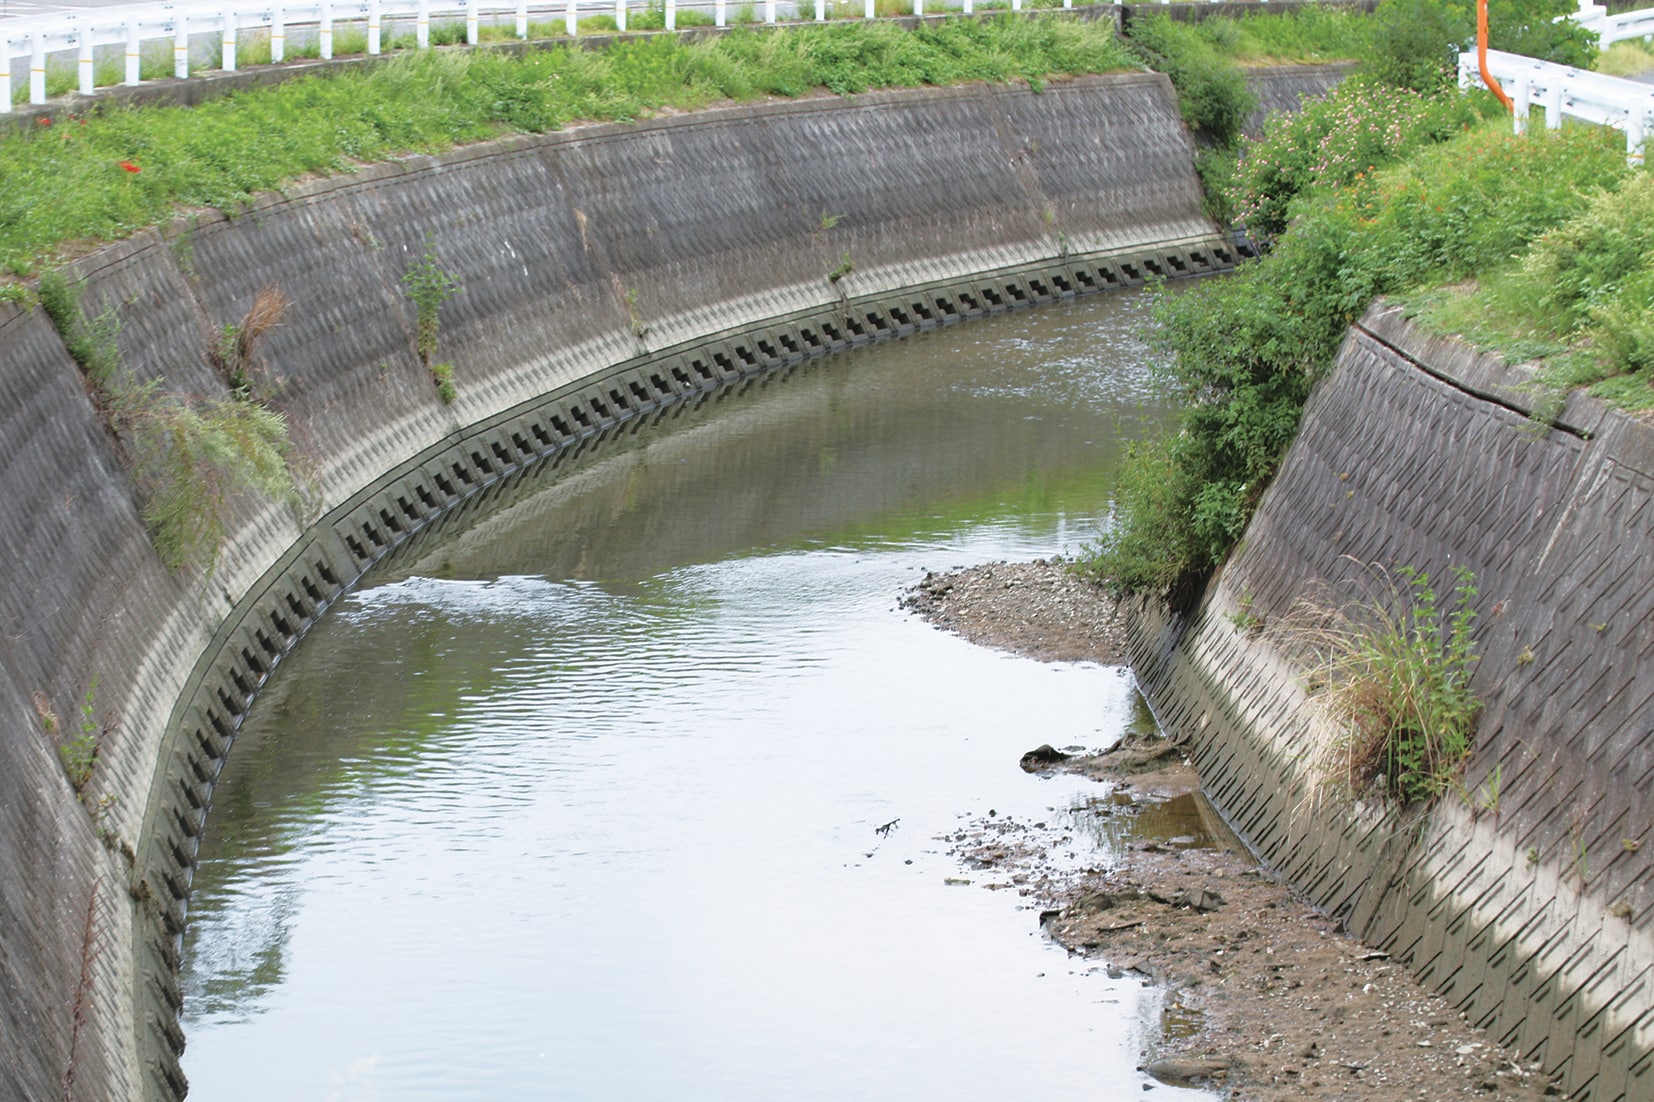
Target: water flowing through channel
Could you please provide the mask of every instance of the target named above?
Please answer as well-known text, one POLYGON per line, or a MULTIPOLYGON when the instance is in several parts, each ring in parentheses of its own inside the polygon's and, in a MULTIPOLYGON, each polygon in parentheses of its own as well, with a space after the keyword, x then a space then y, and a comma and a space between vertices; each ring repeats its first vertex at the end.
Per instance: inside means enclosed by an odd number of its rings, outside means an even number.
MULTIPOLYGON (((899 596, 928 570, 1077 551, 1096 533, 1120 450, 1163 416, 1148 398, 1143 297, 1123 294, 978 322, 799 368, 712 401, 530 480, 495 510, 412 548, 332 614, 282 667, 254 709, 216 792, 192 900, 184 963, 192 1099, 994 1100, 1021 1097, 1125 1098, 1151 1084, 1136 1068, 1159 1020, 1158 993, 1053 946, 1009 874, 964 867, 942 836, 985 814, 1062 825, 1098 786, 1020 772, 1017 757, 1039 743, 1101 747, 1146 718, 1123 670, 1041 663, 969 646, 898 609, 899 596)), ((1075 826, 1056 858, 1084 867, 1111 861, 1095 835, 1075 826)))

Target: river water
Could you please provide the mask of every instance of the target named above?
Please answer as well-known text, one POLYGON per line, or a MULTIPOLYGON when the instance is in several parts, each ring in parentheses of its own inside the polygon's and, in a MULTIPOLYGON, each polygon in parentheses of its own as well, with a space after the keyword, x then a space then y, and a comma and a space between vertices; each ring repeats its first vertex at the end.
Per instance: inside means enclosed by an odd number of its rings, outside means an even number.
POLYGON ((1159 993, 1057 949, 1037 929, 1038 903, 952 857, 939 837, 984 814, 1075 826, 1058 858, 1079 867, 1108 865, 1107 839, 1078 822, 1096 784, 1022 774, 1016 760, 1039 743, 1101 747, 1148 718, 1124 671, 1083 664, 1047 665, 970 646, 898 609, 899 596, 929 569, 1078 552, 1096 533, 1121 448, 1164 416, 1149 396, 1142 295, 1126 293, 993 318, 795 368, 567 461, 479 517, 409 550, 314 629, 255 704, 216 792, 193 894, 183 965, 192 1099, 976 1100, 1137 1097, 1152 1081, 1135 1069, 1160 1020, 1159 993))

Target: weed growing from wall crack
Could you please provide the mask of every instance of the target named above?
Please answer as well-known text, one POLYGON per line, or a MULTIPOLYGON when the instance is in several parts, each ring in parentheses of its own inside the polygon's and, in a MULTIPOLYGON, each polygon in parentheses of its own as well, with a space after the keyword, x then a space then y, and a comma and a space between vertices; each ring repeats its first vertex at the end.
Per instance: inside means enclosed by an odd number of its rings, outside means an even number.
POLYGON ((77 796, 82 796, 90 780, 104 738, 111 726, 98 719, 96 701, 97 679, 94 675, 80 706, 80 718, 76 732, 58 746, 59 755, 69 780, 77 796))
MULTIPOLYGON (((298 491, 289 464, 288 428, 282 415, 250 397, 246 381, 226 399, 194 399, 166 392, 158 379, 141 383, 121 362, 118 345, 119 319, 112 307, 89 319, 82 305, 83 285, 56 271, 40 279, 42 306, 87 378, 97 407, 119 443, 142 498, 142 514, 161 559, 173 570, 192 562, 213 563, 224 538, 227 518, 235 497, 252 490, 277 500, 294 500, 298 491)), ((221 343, 217 353, 244 374, 258 338, 278 321, 285 306, 285 296, 262 292, 242 324, 221 343)), ((233 386, 236 372, 227 371, 233 386)))
POLYGON ((1318 656, 1309 673, 1323 705, 1346 726, 1345 767, 1350 789, 1359 792, 1376 785, 1383 794, 1405 804, 1428 799, 1458 783, 1461 768, 1468 757, 1481 705, 1468 688, 1474 662, 1475 582, 1467 568, 1455 568, 1452 595, 1443 601, 1426 572, 1404 565, 1369 600, 1352 607, 1311 606, 1299 614, 1295 635, 1318 656))
POLYGON ((433 244, 428 240, 421 260, 407 271, 402 278, 402 284, 416 311, 416 349, 422 364, 429 368, 439 344, 440 307, 461 290, 460 281, 442 267, 433 244))

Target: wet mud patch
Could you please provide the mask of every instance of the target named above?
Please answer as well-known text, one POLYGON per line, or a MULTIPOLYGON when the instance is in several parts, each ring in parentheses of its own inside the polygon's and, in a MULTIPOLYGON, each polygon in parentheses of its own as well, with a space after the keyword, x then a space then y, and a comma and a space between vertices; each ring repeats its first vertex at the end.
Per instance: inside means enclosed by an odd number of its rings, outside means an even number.
MULTIPOLYGON (((1116 975, 1136 974, 1162 987, 1162 1034, 1143 1055, 1143 1068, 1165 1089, 1198 1085, 1222 1090, 1226 1098, 1282 1102, 1319 1098, 1353 1102, 1469 1098, 1512 1102, 1564 1097, 1537 1066, 1475 1028, 1386 954, 1358 941, 1254 859, 1200 794, 1200 780, 1174 744, 1143 730, 1105 754, 1090 755, 1042 746, 1023 756, 1021 767, 1032 773, 1079 772, 1099 780, 1098 796, 1027 823, 991 812, 968 817, 942 840, 961 867, 956 883, 1019 893, 1049 936, 1071 953, 1097 962, 1116 975)), ((1013 651, 1033 623, 1071 643, 1085 636, 1031 612, 1013 632, 1001 625, 1018 622, 1014 593, 1050 593, 1026 571, 1067 573, 1061 564, 1043 563, 1008 574, 1003 563, 956 575, 927 577, 910 608, 959 633, 1013 651), (975 610, 992 610, 983 622, 965 627, 975 610), (954 605, 953 593, 976 595, 954 605)), ((1076 659, 1112 663, 1120 659, 1106 647, 1076 659)), ((1061 651, 1047 640, 1031 656, 1061 651)))

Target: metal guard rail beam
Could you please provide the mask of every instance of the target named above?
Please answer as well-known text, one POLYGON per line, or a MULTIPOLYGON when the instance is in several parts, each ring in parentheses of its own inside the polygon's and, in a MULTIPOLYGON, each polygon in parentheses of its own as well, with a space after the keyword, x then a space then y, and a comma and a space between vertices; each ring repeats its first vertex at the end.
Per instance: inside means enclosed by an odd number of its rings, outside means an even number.
POLYGON ((1654 9, 1645 9, 1609 15, 1603 6, 1581 0, 1580 10, 1567 18, 1572 18, 1587 28, 1597 33, 1601 47, 1606 48, 1619 41, 1634 40, 1654 36, 1654 9))
MULTIPOLYGON (((190 35, 219 33, 221 71, 235 71, 238 33, 245 30, 268 30, 272 63, 285 60, 288 27, 313 28, 321 59, 332 59, 335 24, 365 24, 368 56, 379 55, 384 49, 383 25, 386 20, 414 20, 417 49, 429 47, 432 20, 464 21, 468 44, 478 44, 480 26, 514 17, 516 38, 528 38, 530 12, 563 18, 566 35, 576 37, 581 15, 612 14, 619 31, 626 31, 628 8, 643 10, 648 0, 534 0, 385 0, 257 0, 251 3, 215 0, 84 9, 79 11, 0 20, 0 114, 14 109, 13 64, 16 57, 28 56, 28 99, 31 104, 46 103, 47 55, 72 50, 77 53, 78 91, 85 96, 97 92, 97 49, 124 45, 124 85, 140 84, 143 43, 172 39, 173 76, 182 80, 191 74, 190 35)), ((716 27, 728 25, 728 0, 710 0, 716 27)), ((675 31, 678 0, 664 0, 665 29, 675 31)), ((777 23, 777 0, 763 0, 764 23, 777 23)), ((827 20, 827 0, 813 0, 815 22, 827 20)), ((875 0, 864 0, 864 19, 875 19, 875 0)), ((913 0, 913 15, 923 16, 923 0, 913 0)), ((973 14, 973 0, 963 0, 963 14, 973 14)), ((803 9, 805 0, 788 1, 788 9, 803 9)), ((1011 0, 1012 11, 1022 10, 1022 0, 1011 0)), ((1074 0, 1063 0, 1062 8, 1072 8, 1074 0)))
MULTIPOLYGON (((1654 124, 1654 86, 1633 81, 1580 70, 1501 51, 1488 50, 1488 68, 1515 102, 1514 127, 1517 133, 1525 132, 1531 107, 1543 108, 1546 128, 1559 129, 1564 116, 1624 130, 1629 163, 1642 165, 1646 138, 1654 124)), ((1466 88, 1482 86, 1473 56, 1462 55, 1459 62, 1459 87, 1466 88)))

